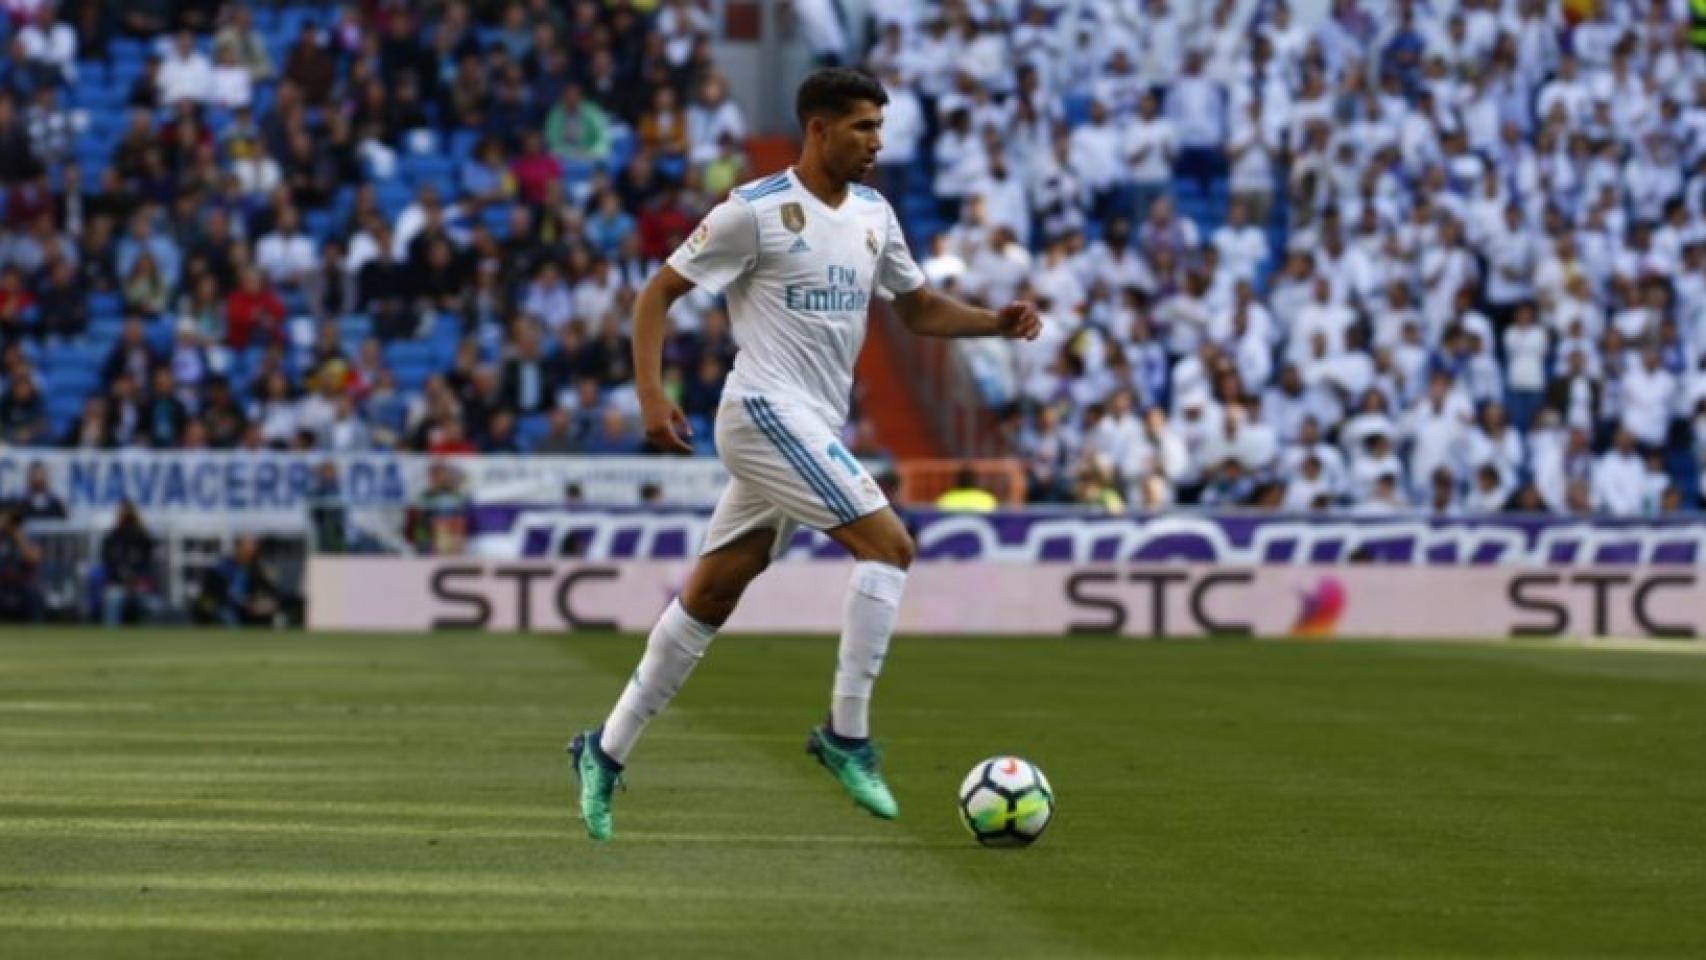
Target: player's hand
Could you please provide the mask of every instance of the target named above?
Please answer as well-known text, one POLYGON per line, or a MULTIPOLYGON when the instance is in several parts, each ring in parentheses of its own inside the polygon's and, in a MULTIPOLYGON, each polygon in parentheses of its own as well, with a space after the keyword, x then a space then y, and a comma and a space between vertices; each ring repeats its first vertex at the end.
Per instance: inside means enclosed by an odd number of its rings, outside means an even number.
POLYGON ((680 408, 666 398, 660 397, 651 401, 641 400, 642 421, 645 439, 651 447, 659 451, 669 453, 690 454, 694 452, 691 445, 692 429, 680 408))
POLYGON ((1042 321, 1034 305, 1025 301, 1014 301, 997 312, 998 328, 1002 336, 1009 339, 1035 340, 1040 334, 1042 329, 1042 321))

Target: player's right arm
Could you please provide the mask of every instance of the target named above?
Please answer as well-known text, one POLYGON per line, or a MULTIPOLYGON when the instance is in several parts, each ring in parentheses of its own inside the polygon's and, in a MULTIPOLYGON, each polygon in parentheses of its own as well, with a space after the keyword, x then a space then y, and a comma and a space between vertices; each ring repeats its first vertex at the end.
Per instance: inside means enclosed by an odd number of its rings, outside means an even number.
POLYGON ((749 270, 756 262, 758 246, 757 224, 750 206, 731 198, 716 206, 643 288, 635 303, 632 347, 637 391, 646 440, 657 450, 691 454, 691 430, 682 411, 666 394, 662 385, 662 350, 670 305, 697 285, 717 294, 749 270))
POLYGON ((667 325, 666 316, 671 305, 695 285, 666 263, 650 279, 637 297, 634 312, 632 347, 636 385, 645 439, 655 449, 665 452, 691 454, 692 430, 679 406, 668 397, 662 386, 662 349, 667 325))

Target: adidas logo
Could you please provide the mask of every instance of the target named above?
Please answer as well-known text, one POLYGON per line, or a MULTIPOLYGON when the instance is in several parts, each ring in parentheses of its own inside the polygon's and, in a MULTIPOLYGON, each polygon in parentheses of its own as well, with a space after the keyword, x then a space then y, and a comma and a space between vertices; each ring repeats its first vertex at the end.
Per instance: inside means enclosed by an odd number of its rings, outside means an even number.
POLYGON ((788 252, 791 254, 797 254, 811 251, 810 247, 806 242, 803 237, 797 237, 788 252))

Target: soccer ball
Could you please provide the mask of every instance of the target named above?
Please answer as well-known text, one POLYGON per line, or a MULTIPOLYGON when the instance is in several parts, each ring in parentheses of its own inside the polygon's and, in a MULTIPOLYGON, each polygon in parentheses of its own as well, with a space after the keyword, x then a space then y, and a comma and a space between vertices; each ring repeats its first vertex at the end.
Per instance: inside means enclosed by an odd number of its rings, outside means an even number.
POLYGON ((1041 770, 1019 757, 999 756, 981 762, 973 768, 962 783, 959 793, 960 814, 964 823, 980 843, 989 846, 1026 846, 1039 838, 1051 820, 1054 812, 1054 796, 1052 788, 1041 770))

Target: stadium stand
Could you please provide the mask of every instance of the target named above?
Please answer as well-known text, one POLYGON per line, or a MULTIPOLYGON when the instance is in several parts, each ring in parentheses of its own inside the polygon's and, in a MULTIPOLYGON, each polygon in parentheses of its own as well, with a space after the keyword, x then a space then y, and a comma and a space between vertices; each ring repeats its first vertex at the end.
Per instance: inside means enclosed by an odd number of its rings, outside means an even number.
MULTIPOLYGON (((1335 3, 1320 23, 1301 24, 1283 2, 873 2, 865 63, 893 92, 880 177, 932 279, 973 299, 1037 298, 1051 330, 1038 344, 965 343, 960 356, 1028 468, 1030 497, 1128 510, 1199 504, 1225 508, 1652 513, 1696 505, 1706 432, 1702 205, 1706 72, 1679 5, 1636 2, 1335 3)), ((0 439, 13 445, 627 452, 638 449, 624 329, 633 292, 718 196, 746 176, 747 122, 709 56, 707 13, 693 3, 293 5, 181 4, 10 3, 0 78, 0 439)), ((667 362, 704 454, 732 342, 715 299, 695 295, 679 304, 667 362)))
MULTIPOLYGON (((717 197, 744 174, 745 120, 698 40, 708 23, 693 6, 672 3, 659 13, 584 1, 573 5, 366 4, 349 7, 165 3, 116 19, 104 4, 8 4, 7 60, 0 68, 0 289, 0 443, 25 446, 352 450, 384 445, 435 450, 453 418, 475 449, 510 452, 548 434, 548 410, 565 408, 574 429, 555 452, 638 451, 627 365, 626 308, 636 289, 717 197), (503 411, 515 420, 505 437, 488 429, 503 411)), ((678 307, 671 365, 702 429, 732 352, 714 302, 696 297, 678 307)))
POLYGON ((1703 62, 1679 3, 1336 2, 1318 25, 1301 26, 1284 3, 952 3, 922 15, 907 4, 873 4, 875 40, 863 62, 896 92, 883 178, 934 280, 989 302, 1030 295, 1046 306, 1051 334, 1035 345, 973 344, 963 349, 989 405, 1004 412, 1038 498, 1153 510, 1183 503, 1231 507, 1446 513, 1509 510, 1648 515, 1696 504, 1706 435, 1702 255, 1703 62))

